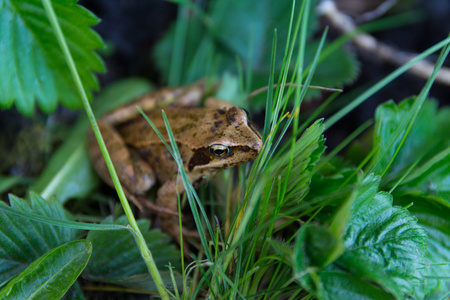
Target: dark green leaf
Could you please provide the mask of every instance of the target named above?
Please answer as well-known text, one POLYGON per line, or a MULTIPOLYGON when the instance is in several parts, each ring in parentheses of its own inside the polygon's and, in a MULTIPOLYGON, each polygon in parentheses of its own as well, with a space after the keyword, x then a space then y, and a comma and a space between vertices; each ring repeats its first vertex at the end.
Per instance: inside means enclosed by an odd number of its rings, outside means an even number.
POLYGON ((357 299, 361 300, 365 299, 370 300, 386 300, 395 299, 395 297, 378 286, 371 283, 360 276, 351 274, 337 270, 321 271, 321 283, 325 291, 320 299, 357 299))
POLYGON ((294 272, 298 274, 306 272, 308 268, 317 268, 319 269, 325 267, 328 261, 329 254, 336 248, 339 242, 328 228, 310 225, 302 227, 296 238, 295 251, 296 255, 294 272))
MULTIPOLYGON (((50 250, 64 243, 71 241, 80 235, 80 231, 72 229, 56 226, 51 226, 24 218, 13 215, 0 211, 0 285, 2 285, 27 267, 31 262, 50 250)), ((66 220, 70 220, 70 216, 65 211, 57 200, 51 199, 47 201, 35 194, 30 194, 30 202, 11 195, 10 196, 10 203, 12 207, 25 212, 38 214, 56 219, 66 220)))
MULTIPOLYGON (((147 280, 148 270, 140 254, 133 237, 130 232, 124 231, 90 231, 87 238, 92 242, 94 249, 91 260, 82 276, 91 280, 118 284, 128 287, 135 287, 144 278, 147 280)), ((138 225, 145 239, 154 259, 156 264, 160 271, 166 269, 169 262, 178 270, 180 266, 180 254, 170 242, 170 238, 165 234, 157 230, 149 230, 150 223, 146 220, 139 220, 138 225)), ((121 217, 113 224, 127 224, 126 217, 121 217)), ((150 281, 146 287, 151 287, 150 290, 154 290, 154 284, 150 281)), ((103 223, 113 223, 111 218, 107 218, 103 223)), ((172 283, 169 281, 164 282, 168 286, 172 283)))
MULTIPOLYGON (((425 231, 409 213, 406 209, 392 206, 392 196, 386 193, 377 193, 380 177, 368 176, 358 188, 358 193, 352 207, 353 213, 348 224, 347 231, 343 239, 346 249, 342 255, 333 263, 322 269, 321 259, 328 256, 323 252, 319 258, 312 254, 315 249, 305 250, 301 253, 301 247, 295 250, 297 259, 294 263, 297 267, 295 273, 302 285, 321 299, 332 299, 336 294, 345 295, 360 294, 360 298, 369 297, 380 288, 384 290, 380 295, 390 294, 398 299, 413 293, 415 287, 424 276, 422 268, 425 262, 426 244, 427 237, 425 231), (355 278, 360 278, 352 284, 345 284, 355 278), (361 280, 365 284, 357 284, 361 280), (343 274, 335 274, 336 271, 343 274), (340 284, 337 280, 343 280, 340 284)), ((328 243, 335 244, 333 235, 319 234, 324 231, 309 231, 310 235, 314 234, 315 238, 309 237, 298 243, 309 249, 312 245, 319 245, 319 249, 326 252, 328 243)))
MULTIPOLYGON (((419 159, 426 160, 446 148, 449 144, 448 135, 445 128, 450 128, 450 120, 448 110, 437 111, 437 103, 429 100, 424 103, 402 147, 393 162, 390 168, 391 177, 400 174, 419 159)), ((380 174, 388 164, 400 142, 402 135, 392 144, 390 143, 394 133, 402 121, 407 118, 413 108, 414 99, 408 99, 397 105, 391 101, 385 103, 378 108, 376 114, 376 121, 374 133, 374 148, 378 149, 378 153, 384 153, 378 165, 375 167, 374 172, 380 174)))
MULTIPOLYGON (((253 78, 251 89, 256 89, 267 85, 271 64, 271 54, 273 35, 274 30, 277 29, 277 51, 275 60, 276 72, 280 71, 283 60, 292 6, 292 1, 288 0, 276 1, 265 0, 253 2, 249 1, 228 0, 211 2, 206 10, 206 16, 204 20, 200 20, 201 17, 190 14, 185 15, 190 17, 187 27, 186 45, 183 50, 183 64, 180 70, 183 77, 182 82, 189 82, 208 75, 210 70, 206 66, 213 66, 216 73, 230 72, 237 75, 237 65, 236 56, 246 66, 250 65, 253 78)), ((318 65, 312 83, 327 86, 339 86, 355 79, 358 69, 355 57, 342 49, 333 53, 318 65)), ((168 78, 171 71, 171 62, 175 37, 175 27, 172 27, 156 46, 153 54, 164 78, 168 78)), ((309 18, 308 35, 312 36, 317 27, 317 17, 314 11, 316 1, 312 1, 309 18)), ((306 63, 311 62, 317 49, 317 42, 311 40, 306 47, 306 63)), ((302 1, 297 1, 294 11, 298 13, 302 1)))
POLYGON ((64 244, 48 252, 33 262, 20 274, 16 277, 5 287, 0 292, 0 299, 60 299, 72 285, 85 267, 88 261, 92 251, 92 246, 90 242, 85 240, 79 240, 64 244))
POLYGON ((426 262, 424 265, 424 279, 420 284, 415 286, 415 294, 418 299, 428 297, 431 299, 444 299, 450 289, 450 217, 450 209, 448 206, 439 204, 432 197, 428 198, 422 197, 416 197, 409 195, 394 198, 399 205, 407 205, 414 204, 407 209, 418 219, 418 223, 423 226, 428 234, 428 242, 426 262))
MULTIPOLYGON (((88 195, 96 186, 98 182, 98 178, 93 169, 90 162, 85 144, 89 123, 87 118, 82 118, 74 127, 68 136, 66 140, 53 155, 43 172, 36 182, 32 185, 31 189, 38 192, 45 198, 55 196, 63 203, 68 199, 73 197, 82 198, 88 195)), ((150 85, 146 81, 139 79, 129 79, 114 84, 105 89, 93 104, 93 109, 96 114, 99 115, 144 93, 150 89, 150 85)))
MULTIPOLYGON (((59 100, 64 105, 70 108, 80 107, 81 103, 74 83, 52 28, 44 11, 40 0, 7 0, 0 3, 0 26, 2 30, 0 37, 0 64, 2 68, 0 75, 0 108, 8 108, 15 102, 17 107, 23 114, 31 115, 34 110, 34 102, 37 101, 39 106, 44 112, 49 113, 55 109, 59 100)), ((92 71, 104 71, 103 61, 92 50, 104 47, 101 38, 89 28, 99 22, 98 18, 85 9, 76 4, 77 0, 57 0, 52 3, 75 62, 84 87, 90 99, 92 90, 98 88, 98 82, 92 71)))
POLYGON ((343 200, 347 199, 354 187, 357 178, 354 167, 345 162, 339 157, 334 157, 315 172, 311 180, 310 189, 304 200, 313 203, 324 203, 328 205, 322 209, 323 214, 318 215, 319 219, 329 220, 336 206, 341 204, 343 200))
MULTIPOLYGON (((318 64, 311 82, 311 85, 317 85, 325 87, 340 87, 345 84, 349 84, 355 80, 359 71, 359 62, 354 54, 342 48, 338 48, 335 52, 333 52, 318 64)), ((307 46, 305 55, 306 59, 306 65, 310 64, 317 50, 319 42, 312 42, 307 46)), ((327 45, 326 43, 324 47, 326 49, 327 45)))

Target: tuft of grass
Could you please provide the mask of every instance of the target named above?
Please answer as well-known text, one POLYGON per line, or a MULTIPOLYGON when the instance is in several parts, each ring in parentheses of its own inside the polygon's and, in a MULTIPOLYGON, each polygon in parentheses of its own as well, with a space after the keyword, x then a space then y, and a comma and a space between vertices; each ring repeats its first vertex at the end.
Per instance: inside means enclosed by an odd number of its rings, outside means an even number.
MULTIPOLYGON (((250 170, 241 167, 235 189, 228 188, 227 205, 234 214, 228 213, 226 232, 219 232, 210 225, 206 211, 188 180, 168 123, 166 125, 172 147, 167 146, 179 165, 179 173, 185 186, 195 222, 199 231, 206 259, 195 263, 192 268, 198 268, 200 276, 190 290, 179 298, 198 298, 201 290, 206 289, 208 297, 222 299, 244 298, 277 299, 284 297, 296 299, 310 287, 300 284, 292 274, 292 263, 293 247, 291 243, 307 224, 311 224, 333 200, 325 198, 303 200, 309 190, 309 184, 315 174, 330 164, 341 150, 373 124, 372 120, 367 121, 330 153, 323 157, 323 132, 336 123, 352 110, 388 84, 417 62, 439 49, 449 44, 450 40, 446 39, 432 47, 373 86, 329 118, 322 124, 313 120, 339 95, 335 92, 303 125, 299 125, 300 106, 305 96, 317 65, 336 46, 332 45, 322 52, 326 35, 325 31, 312 62, 308 67, 303 67, 303 52, 305 47, 307 16, 309 1, 304 1, 297 17, 293 9, 283 60, 282 72, 276 76, 275 69, 277 30, 274 31, 271 71, 269 78, 263 134, 264 144, 259 157, 254 161, 250 170), (210 239, 206 237, 201 224, 206 224, 210 239), (276 237, 282 231, 287 231, 284 240, 276 237), (291 112, 287 112, 292 95, 294 100, 291 112), (292 63, 294 48, 298 51, 295 62, 292 63), (298 229, 290 233, 289 228, 296 224, 298 229), (295 81, 297 88, 286 83, 295 81), (295 65, 294 72, 290 72, 291 64, 295 65)), ((361 187, 366 182, 361 174, 356 187, 348 186, 349 181, 376 152, 372 151, 364 162, 341 183, 343 195, 348 195, 340 209, 335 211, 335 218, 329 225, 330 234, 336 239, 336 247, 328 255, 325 265, 333 264, 345 251, 342 238, 352 217, 352 207, 358 200, 361 187)), ((432 76, 418 98, 417 103, 423 102, 434 78, 432 76)), ((437 71, 449 51, 445 48, 436 66, 437 71)), ((225 186, 231 187, 234 183, 232 176, 226 176, 225 186)), ((243 78, 252 78, 249 74, 244 75, 240 66, 241 87, 243 78)), ((410 128, 414 120, 412 116, 404 124, 410 128)), ((421 105, 417 104, 412 114, 416 114, 421 105)))

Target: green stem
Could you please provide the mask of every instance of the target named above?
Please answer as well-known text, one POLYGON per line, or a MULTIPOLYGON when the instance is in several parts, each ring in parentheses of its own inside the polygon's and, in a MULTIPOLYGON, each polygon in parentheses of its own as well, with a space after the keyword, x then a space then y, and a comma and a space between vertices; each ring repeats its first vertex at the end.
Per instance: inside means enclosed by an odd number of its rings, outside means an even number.
POLYGON ((164 288, 164 284, 154 261, 135 219, 120 183, 112 162, 100 132, 92 110, 89 104, 89 102, 73 59, 70 52, 50 0, 42 0, 42 3, 54 31, 59 44, 63 52, 73 79, 76 85, 95 135, 98 142, 105 161, 126 216, 132 230, 129 230, 132 232, 141 254, 155 283, 159 293, 162 299, 169 299, 169 295, 164 288))

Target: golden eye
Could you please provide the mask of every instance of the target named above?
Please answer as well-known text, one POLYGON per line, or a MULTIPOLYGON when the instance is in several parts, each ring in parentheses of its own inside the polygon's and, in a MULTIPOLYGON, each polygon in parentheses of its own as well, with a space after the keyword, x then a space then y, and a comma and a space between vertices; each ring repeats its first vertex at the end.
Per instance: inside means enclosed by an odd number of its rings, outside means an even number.
POLYGON ((208 147, 209 153, 214 156, 219 158, 227 156, 229 153, 229 148, 226 146, 222 144, 213 144, 208 147))

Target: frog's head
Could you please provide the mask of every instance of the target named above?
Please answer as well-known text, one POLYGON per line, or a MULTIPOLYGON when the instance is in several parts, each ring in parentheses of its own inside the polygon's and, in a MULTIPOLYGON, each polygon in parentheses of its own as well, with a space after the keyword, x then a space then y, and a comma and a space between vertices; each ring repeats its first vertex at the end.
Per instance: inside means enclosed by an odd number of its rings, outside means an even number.
POLYGON ((239 108, 233 106, 220 109, 209 109, 200 119, 197 128, 201 128, 201 132, 198 144, 198 146, 193 149, 193 153, 188 163, 189 170, 212 170, 229 168, 255 159, 258 155, 262 147, 262 140, 261 136, 251 123, 246 112, 239 108))

